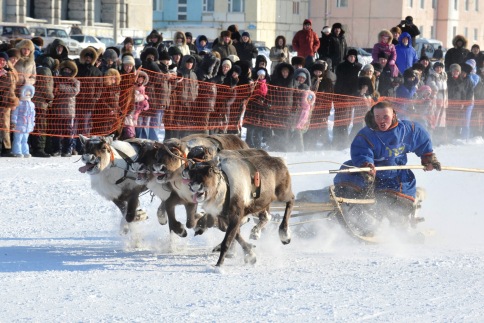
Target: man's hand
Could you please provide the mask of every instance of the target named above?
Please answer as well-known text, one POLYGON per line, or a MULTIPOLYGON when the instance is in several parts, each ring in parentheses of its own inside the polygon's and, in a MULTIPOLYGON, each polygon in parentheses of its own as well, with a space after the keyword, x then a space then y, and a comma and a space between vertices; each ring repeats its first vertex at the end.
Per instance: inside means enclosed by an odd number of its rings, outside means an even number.
POLYGON ((421 163, 424 167, 424 171, 430 171, 434 169, 438 171, 441 171, 441 165, 436 156, 434 153, 428 153, 421 156, 421 163))
POLYGON ((367 183, 371 184, 374 182, 376 174, 376 170, 374 164, 367 162, 361 165, 362 168, 367 167, 371 168, 370 169, 370 171, 361 173, 363 177, 367 183))

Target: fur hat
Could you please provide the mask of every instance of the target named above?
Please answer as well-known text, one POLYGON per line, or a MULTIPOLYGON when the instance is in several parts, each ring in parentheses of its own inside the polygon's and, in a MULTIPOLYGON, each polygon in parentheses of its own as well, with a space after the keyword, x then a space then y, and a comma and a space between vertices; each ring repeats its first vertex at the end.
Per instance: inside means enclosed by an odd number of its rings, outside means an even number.
POLYGON ((356 57, 358 56, 358 53, 356 49, 352 48, 350 49, 349 49, 347 53, 347 57, 351 55, 352 55, 356 57))
POLYGON ((183 55, 179 47, 175 46, 170 46, 168 50, 168 54, 171 56, 178 55, 183 56, 183 55))
POLYGON ((232 70, 231 68, 231 72, 230 74, 234 72, 235 72, 239 75, 243 74, 242 73, 242 70, 240 66, 238 65, 233 65, 232 70))
POLYGON ((141 77, 144 78, 143 83, 143 85, 147 85, 147 84, 149 81, 149 77, 147 73, 143 71, 138 71, 137 74, 137 79, 141 77))
POLYGON ((16 44, 16 48, 17 48, 20 50, 24 48, 28 49, 33 53, 35 49, 34 45, 32 41, 28 39, 24 39, 22 40, 16 44))
POLYGON ((455 63, 453 64, 451 64, 449 68, 449 70, 452 74, 453 71, 458 71, 460 74, 461 70, 461 66, 459 64, 455 63))
POLYGON ((335 22, 332 26, 332 30, 333 29, 337 28, 342 29, 342 24, 338 22, 336 24, 335 22))
POLYGON ((18 51, 20 50, 16 48, 12 48, 6 51, 6 53, 7 53, 9 57, 17 57, 15 58, 20 59, 21 55, 20 51, 18 51))
POLYGON ((86 56, 91 56, 92 58, 92 63, 90 64, 94 65, 98 57, 98 53, 95 48, 91 47, 93 46, 88 46, 82 50, 79 56, 79 62, 83 64, 85 63, 85 60, 86 56))
POLYGON ((4 58, 7 62, 9 59, 9 55, 5 52, 0 52, 0 58, 4 58))
POLYGON ((124 55, 122 59, 122 64, 127 65, 133 65, 134 67, 135 63, 135 60, 133 56, 129 55, 124 55))
POLYGON ((441 62, 435 62, 433 65, 433 69, 437 68, 435 67, 440 67, 444 68, 444 64, 441 62))
POLYGON ((166 60, 170 60, 171 58, 168 52, 164 50, 162 51, 161 52, 159 57, 159 61, 166 60))
POLYGON ((103 59, 105 60, 109 60, 116 61, 118 57, 118 55, 113 49, 109 48, 107 49, 106 49, 102 56, 103 59))
POLYGON ((220 35, 221 35, 222 39, 224 37, 231 37, 232 33, 228 30, 224 30, 226 31, 222 31, 220 35))
POLYGON ((327 68, 328 64, 324 61, 317 61, 317 62, 313 64, 311 68, 313 72, 314 71, 319 70, 319 71, 324 72, 327 68))
MULTIPOLYGON (((118 85, 120 84, 121 78, 119 71, 113 68, 109 68, 105 73, 104 76, 114 76, 116 77, 116 81, 115 84, 118 85)), ((105 79, 106 81, 106 78, 105 79)))
POLYGON ((42 38, 40 37, 35 37, 31 38, 31 40, 34 44, 35 45, 42 48, 44 46, 44 42, 42 38))
POLYGON ((228 58, 234 63, 240 61, 240 58, 236 55, 230 55, 226 58, 228 58))
POLYGON ((243 37, 246 36, 249 38, 250 38, 250 36, 249 32, 245 31, 244 31, 241 36, 243 37))
POLYGON ((71 77, 75 77, 77 75, 78 71, 78 70, 77 66, 73 60, 67 59, 63 61, 62 61, 59 66, 59 70, 66 68, 70 69, 72 72, 72 73, 71 77))
POLYGON ((140 59, 143 61, 145 61, 147 56, 149 55, 153 55, 154 57, 154 61, 157 61, 159 58, 157 49, 153 47, 149 47, 145 49, 144 49, 140 56, 140 59))
POLYGON ((291 65, 303 65, 304 67, 305 63, 305 58, 301 56, 296 56, 291 58, 291 65))

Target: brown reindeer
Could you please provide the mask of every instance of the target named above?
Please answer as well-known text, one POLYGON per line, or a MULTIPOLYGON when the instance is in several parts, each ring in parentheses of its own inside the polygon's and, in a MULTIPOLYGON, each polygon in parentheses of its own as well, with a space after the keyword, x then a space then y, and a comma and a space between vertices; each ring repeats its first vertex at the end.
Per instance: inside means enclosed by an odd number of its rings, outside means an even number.
POLYGON ((288 225, 295 198, 291 187, 291 178, 286 165, 281 158, 264 156, 244 157, 230 157, 222 159, 218 157, 210 161, 201 162, 193 165, 188 172, 190 190, 193 194, 193 200, 202 204, 202 208, 208 213, 222 217, 227 224, 226 234, 221 244, 220 256, 216 265, 221 266, 234 239, 242 246, 245 256, 244 260, 249 263, 256 263, 256 256, 253 250, 253 246, 245 241, 240 234, 240 225, 249 214, 264 212, 269 212, 270 204, 275 201, 286 202, 286 207, 283 219, 279 228, 279 234, 282 244, 290 244, 291 237, 290 230, 288 225), (252 188, 254 182, 260 186, 260 196, 254 196, 252 188), (253 175, 253 169, 257 169, 257 175, 253 175))

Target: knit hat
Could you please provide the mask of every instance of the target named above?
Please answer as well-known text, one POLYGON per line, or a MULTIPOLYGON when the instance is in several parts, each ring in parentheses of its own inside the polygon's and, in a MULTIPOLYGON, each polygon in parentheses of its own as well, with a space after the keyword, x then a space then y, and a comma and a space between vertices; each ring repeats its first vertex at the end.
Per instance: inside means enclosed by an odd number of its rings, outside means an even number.
POLYGON ((191 32, 185 32, 185 37, 188 38, 193 38, 193 36, 191 32))
POLYGON ((257 71, 257 75, 266 75, 266 73, 264 69, 261 69, 257 71))
POLYGON ((465 63, 470 66, 472 67, 472 72, 475 73, 476 73, 476 61, 473 59, 468 59, 465 63))
POLYGON ((433 65, 433 69, 436 69, 434 68, 440 67, 444 68, 444 64, 441 62, 435 62, 433 65))
POLYGON ((183 56, 183 55, 179 47, 175 46, 170 46, 168 50, 168 54, 171 56, 178 55, 183 56))
POLYGON ((129 55, 124 55, 122 60, 122 64, 127 65, 133 65, 133 66, 135 65, 135 61, 133 56, 129 55))
POLYGON ((171 58, 168 52, 164 50, 162 51, 161 52, 159 56, 159 61, 168 60, 172 59, 171 58))
POLYGON ((383 70, 383 68, 381 64, 379 63, 371 63, 371 64, 373 67, 375 72, 380 72, 380 74, 383 70))
POLYGON ((430 61, 429 57, 425 55, 422 55, 419 60, 420 61, 425 60, 430 61))
POLYGON ((228 65, 230 69, 231 67, 232 69, 232 63, 230 59, 225 59, 222 63, 221 65, 223 66, 224 65, 228 65))
POLYGON ((471 66, 466 63, 462 63, 460 64, 461 70, 461 71, 467 73, 465 74, 470 74, 472 71, 472 66, 471 66))
POLYGON ((243 32, 241 36, 243 37, 246 36, 249 38, 250 38, 250 36, 249 32, 245 31, 246 32, 243 32))
POLYGON ((452 74, 453 71, 458 71, 460 74, 461 70, 461 66, 459 64, 455 63, 453 64, 451 64, 449 68, 449 70, 452 74))
POLYGON ((7 62, 9 59, 9 57, 7 53, 5 52, 0 52, 0 57, 5 59, 7 62))
POLYGON ((352 48, 348 50, 347 55, 348 56, 352 55, 356 57, 357 57, 358 53, 356 49, 352 48))
POLYGON ((375 69, 373 65, 369 64, 367 64, 363 66, 362 70, 365 72, 370 71, 374 72, 375 69))
POLYGON ((240 58, 236 55, 230 55, 226 58, 228 58, 234 63, 240 61, 240 58))
POLYGON ((113 50, 114 49, 109 48, 107 49, 106 49, 102 56, 103 59, 105 60, 109 60, 116 61, 118 57, 117 53, 113 50))
POLYGON ((378 58, 384 58, 388 60, 389 56, 390 55, 382 51, 378 54, 378 58))
POLYGON ((305 80, 307 78, 306 74, 304 72, 300 72, 300 73, 296 75, 296 79, 299 77, 303 77, 305 80))
POLYGON ((31 40, 34 44, 35 45, 42 48, 44 44, 44 42, 42 38, 40 37, 35 37, 31 38, 31 40))

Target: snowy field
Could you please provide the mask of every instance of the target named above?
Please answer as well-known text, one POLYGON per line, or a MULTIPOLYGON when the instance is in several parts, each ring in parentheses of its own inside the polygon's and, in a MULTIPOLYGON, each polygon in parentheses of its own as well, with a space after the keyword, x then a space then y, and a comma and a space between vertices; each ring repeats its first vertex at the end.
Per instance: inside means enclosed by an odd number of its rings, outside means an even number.
MULTIPOLYGON (((427 220, 419 226, 423 230, 431 229, 435 233, 423 244, 408 244, 392 238, 380 245, 362 245, 348 239, 342 231, 325 220, 317 221, 318 234, 310 240, 293 236, 292 242, 284 247, 280 242, 277 231, 269 228, 256 243, 257 262, 255 266, 245 265, 241 251, 235 258, 226 260, 221 271, 213 267, 219 257, 210 250, 222 240, 223 234, 215 229, 195 238, 190 229, 188 239, 169 235, 168 228, 157 223, 156 212, 159 202, 148 195, 142 196, 142 207, 148 211, 150 219, 136 225, 136 234, 141 240, 136 247, 133 237, 119 235, 120 215, 114 205, 100 197, 91 189, 88 175, 78 172, 81 163, 76 155, 70 158, 30 159, 0 158, 0 177, 3 194, 0 198, 1 221, 0 232, 0 322, 317 322, 484 322, 484 174, 444 171, 439 173, 416 171, 418 184, 428 191, 420 214, 427 220)), ((444 146, 436 149, 437 156, 444 166, 484 168, 484 140, 478 139, 470 143, 444 146)), ((327 162, 345 162, 350 154, 346 151, 276 154, 286 158, 291 172, 337 169, 338 165, 327 162), (315 164, 297 164, 308 161, 321 161, 315 164)), ((333 175, 293 176, 294 192, 321 188, 331 183, 333 175)), ((409 164, 419 164, 419 159, 412 155, 409 164)), ((178 218, 185 219, 184 210, 177 209, 178 218)), ((247 237, 252 221, 243 228, 247 237)))

